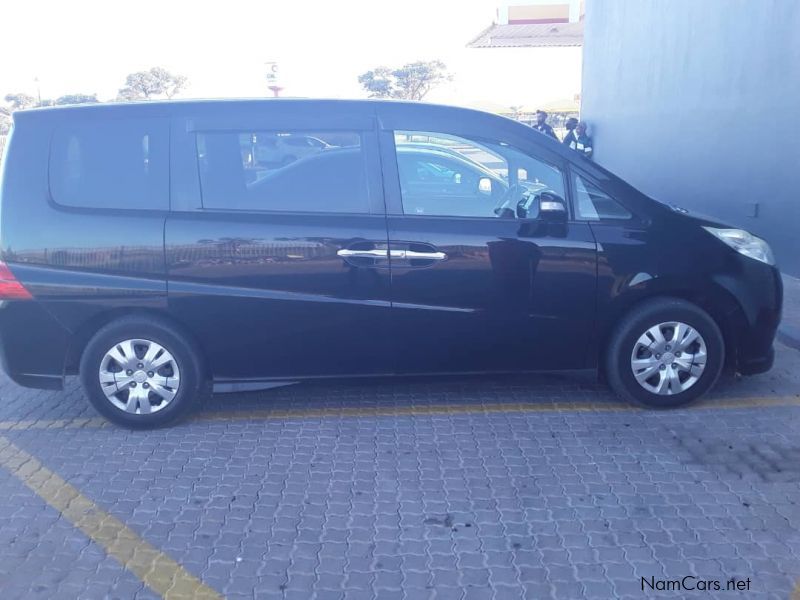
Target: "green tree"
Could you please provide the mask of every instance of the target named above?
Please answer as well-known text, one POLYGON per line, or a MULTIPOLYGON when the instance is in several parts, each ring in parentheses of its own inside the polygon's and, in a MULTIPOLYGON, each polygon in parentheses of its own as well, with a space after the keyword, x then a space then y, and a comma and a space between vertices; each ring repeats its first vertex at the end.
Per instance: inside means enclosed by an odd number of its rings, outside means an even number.
POLYGON ((10 110, 4 107, 0 107, 0 136, 4 136, 8 134, 11 126, 11 121, 10 110))
POLYGON ((155 67, 150 70, 151 74, 156 78, 156 80, 161 82, 162 92, 168 99, 172 99, 177 94, 184 90, 189 80, 185 76, 171 73, 160 67, 155 67))
POLYGON ((69 94, 58 97, 55 101, 55 105, 69 105, 93 103, 98 103, 99 101, 95 93, 90 95, 77 93, 79 94, 69 94))
POLYGON ((438 59, 433 61, 420 61, 406 64, 398 68, 378 67, 359 76, 358 81, 371 97, 384 98, 395 98, 413 100, 422 100, 434 87, 452 79, 444 63, 438 59))
POLYGON ((408 64, 393 72, 397 82, 397 86, 402 92, 402 98, 413 100, 421 100, 436 86, 452 79, 452 76, 448 73, 445 65, 441 60, 424 62, 420 61, 408 64))
POLYGON ((362 74, 357 78, 360 85, 369 93, 370 97, 381 98, 390 98, 395 97, 395 93, 394 78, 391 69, 384 67, 379 67, 362 74))
POLYGON ((185 88, 188 79, 184 76, 174 74, 160 67, 154 67, 148 70, 129 74, 126 79, 125 86, 119 90, 118 98, 122 100, 149 100, 159 96, 165 96, 170 99, 185 88))
POLYGON ((20 110, 36 106, 36 99, 31 95, 23 93, 14 93, 5 95, 5 101, 11 105, 11 111, 20 110))

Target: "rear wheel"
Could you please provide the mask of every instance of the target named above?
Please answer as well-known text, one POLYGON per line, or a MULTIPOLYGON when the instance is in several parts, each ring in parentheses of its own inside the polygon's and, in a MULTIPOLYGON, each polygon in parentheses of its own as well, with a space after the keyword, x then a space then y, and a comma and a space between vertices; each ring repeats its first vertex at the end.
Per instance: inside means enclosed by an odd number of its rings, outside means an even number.
POLYGON ((621 398, 653 408, 669 408, 684 405, 694 400, 711 388, 718 378, 724 363, 724 341, 718 326, 708 314, 694 304, 678 299, 664 298, 649 301, 633 310, 618 326, 611 338, 606 357, 606 373, 609 384, 621 398))
POLYGON ((89 400, 101 414, 116 424, 132 428, 158 427, 177 420, 188 412, 199 395, 201 381, 199 359, 192 346, 177 329, 165 322, 152 317, 125 317, 104 327, 91 339, 82 356, 80 367, 80 377, 89 400))

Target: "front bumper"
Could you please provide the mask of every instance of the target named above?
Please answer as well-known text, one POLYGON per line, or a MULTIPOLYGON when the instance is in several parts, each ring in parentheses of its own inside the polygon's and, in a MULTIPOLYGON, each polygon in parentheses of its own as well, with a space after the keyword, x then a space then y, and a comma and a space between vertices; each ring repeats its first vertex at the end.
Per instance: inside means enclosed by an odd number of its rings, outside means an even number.
POLYGON ((774 364, 774 343, 781 317, 783 301, 783 284, 780 272, 776 267, 770 266, 742 257, 739 271, 736 275, 717 278, 717 282, 723 286, 736 301, 736 308, 730 316, 727 339, 734 368, 744 376, 768 371, 774 364))
POLYGON ((752 375, 762 373, 770 370, 774 363, 775 354, 774 347, 771 346, 765 355, 754 357, 739 357, 738 366, 738 372, 744 375, 752 375))

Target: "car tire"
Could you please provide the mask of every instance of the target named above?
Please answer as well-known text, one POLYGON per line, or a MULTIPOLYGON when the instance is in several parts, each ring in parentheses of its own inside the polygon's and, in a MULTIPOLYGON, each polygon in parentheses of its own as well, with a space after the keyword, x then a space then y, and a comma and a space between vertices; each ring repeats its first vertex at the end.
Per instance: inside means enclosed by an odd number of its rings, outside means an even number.
POLYGON ((695 400, 711 388, 720 376, 725 360, 725 346, 723 337, 717 324, 706 312, 692 303, 677 298, 661 298, 648 301, 638 306, 622 319, 612 334, 605 357, 605 370, 608 383, 618 396, 630 402, 650 408, 672 408, 685 405, 695 400))
POLYGON ((130 316, 114 321, 100 329, 91 339, 82 354, 79 371, 82 384, 90 402, 107 419, 120 426, 135 429, 155 428, 173 423, 187 415, 200 396, 203 383, 200 357, 192 344, 178 329, 165 320, 148 316, 130 316))

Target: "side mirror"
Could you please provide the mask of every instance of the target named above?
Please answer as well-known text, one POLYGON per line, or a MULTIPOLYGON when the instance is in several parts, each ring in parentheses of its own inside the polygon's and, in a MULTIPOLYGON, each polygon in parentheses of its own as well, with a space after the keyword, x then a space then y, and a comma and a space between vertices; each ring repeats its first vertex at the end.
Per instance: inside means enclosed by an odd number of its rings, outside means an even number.
POLYGON ((492 193, 492 180, 487 177, 481 177, 478 182, 478 192, 482 194, 489 195, 492 193))
POLYGON ((539 218, 545 221, 551 222, 566 223, 568 214, 567 208, 565 200, 556 194, 550 191, 544 191, 539 194, 539 218))

